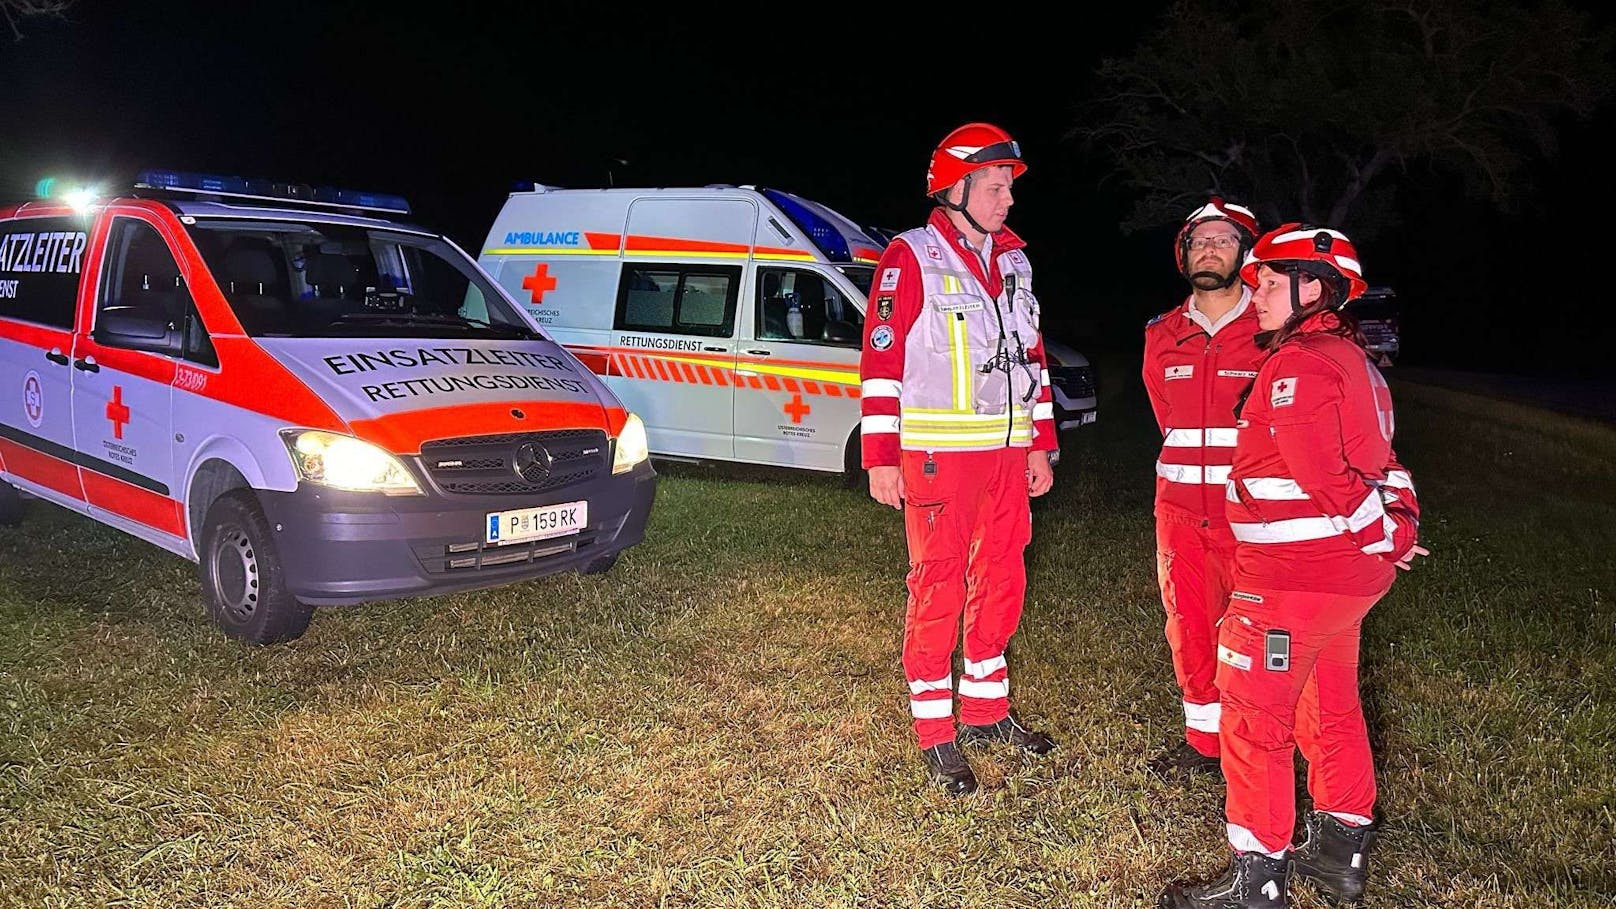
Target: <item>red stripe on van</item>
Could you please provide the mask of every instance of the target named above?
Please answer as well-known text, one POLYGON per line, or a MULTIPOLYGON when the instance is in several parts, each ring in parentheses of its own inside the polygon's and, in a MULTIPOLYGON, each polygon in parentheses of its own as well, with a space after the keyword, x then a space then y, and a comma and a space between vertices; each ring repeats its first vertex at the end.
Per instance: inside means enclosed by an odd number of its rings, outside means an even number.
POLYGON ((184 537, 186 533, 182 504, 175 500, 106 475, 87 469, 81 473, 86 495, 100 508, 106 509, 139 523, 178 537, 184 537))
POLYGON ((6 466, 7 472, 81 501, 84 499, 77 468, 73 464, 6 439, 0 439, 0 453, 6 466))

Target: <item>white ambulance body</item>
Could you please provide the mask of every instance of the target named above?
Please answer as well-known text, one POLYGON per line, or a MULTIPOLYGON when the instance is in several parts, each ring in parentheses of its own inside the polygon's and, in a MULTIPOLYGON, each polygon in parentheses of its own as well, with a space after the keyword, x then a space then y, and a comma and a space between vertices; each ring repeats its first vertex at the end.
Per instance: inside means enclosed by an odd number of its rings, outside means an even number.
POLYGON ((203 175, 149 172, 133 195, 80 208, 50 201, 0 207, 0 526, 17 523, 26 492, 96 519, 198 563, 211 613, 228 635, 258 644, 295 638, 306 628, 314 607, 491 587, 563 570, 601 571, 643 535, 656 484, 640 423, 582 363, 538 329, 465 253, 441 236, 386 216, 408 212, 403 200, 203 175))
POLYGON ((526 306, 532 318, 600 376, 624 404, 644 419, 652 454, 677 459, 738 461, 859 475, 859 359, 867 294, 883 245, 829 207, 775 189, 717 185, 685 188, 563 189, 541 186, 511 194, 489 231, 479 261, 507 293, 526 306))

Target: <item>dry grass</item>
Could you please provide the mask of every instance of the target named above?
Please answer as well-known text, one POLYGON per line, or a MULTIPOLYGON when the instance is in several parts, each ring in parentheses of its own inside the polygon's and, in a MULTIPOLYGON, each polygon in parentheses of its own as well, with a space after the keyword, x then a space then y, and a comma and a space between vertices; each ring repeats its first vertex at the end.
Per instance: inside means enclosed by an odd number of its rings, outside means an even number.
MULTIPOLYGON (((997 750, 974 753, 983 791, 954 801, 926 785, 911 741, 898 651, 905 559, 898 517, 826 478, 752 469, 666 468, 649 537, 605 577, 556 577, 491 592, 323 611, 303 640, 266 650, 237 647, 208 627, 191 566, 82 518, 36 503, 24 528, 0 530, 0 906, 279 907, 601 906, 692 907, 957 907, 1150 906, 1164 882, 1222 863, 1220 785, 1169 786, 1144 774, 1141 761, 1176 737, 1180 719, 1152 575, 1150 506, 1152 429, 1137 390, 1116 379, 1097 425, 1071 435, 1055 495, 1037 504, 1028 609, 1011 654, 1018 705, 1057 735, 1062 747, 1043 760, 997 750)), ((1371 906, 1611 906, 1616 885, 1616 430, 1454 393, 1399 385, 1400 451, 1421 481, 1434 557, 1401 582, 1368 621, 1364 673, 1388 827, 1373 875, 1371 906)))

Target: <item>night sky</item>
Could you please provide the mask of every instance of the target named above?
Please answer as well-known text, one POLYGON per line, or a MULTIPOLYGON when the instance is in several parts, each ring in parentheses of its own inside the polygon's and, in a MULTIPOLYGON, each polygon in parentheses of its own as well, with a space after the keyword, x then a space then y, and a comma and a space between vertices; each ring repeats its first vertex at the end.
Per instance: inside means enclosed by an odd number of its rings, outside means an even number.
MULTIPOLYGON (((741 21, 688 12, 632 13, 581 3, 562 13, 549 4, 441 4, 406 13, 402 4, 332 4, 304 14, 284 5, 81 3, 63 20, 25 20, 23 41, 0 45, 0 83, 7 87, 0 137, 0 199, 24 200, 42 175, 117 185, 145 166, 195 170, 400 193, 413 202, 416 222, 444 231, 474 255, 513 181, 527 179, 563 186, 761 184, 812 197, 863 223, 906 229, 925 218, 923 179, 928 154, 947 129, 970 120, 995 121, 1021 140, 1031 169, 1019 182, 1010 225, 1027 239, 1050 332, 1091 350, 1129 355, 1147 318, 1179 301, 1185 288, 1171 264, 1172 226, 1126 236, 1117 227, 1132 200, 1104 181, 1106 167, 1061 138, 1101 56, 1126 54, 1166 6, 1158 0, 1115 5, 1103 21, 1007 10, 1003 22, 931 13, 921 22, 861 5, 838 14, 831 6, 760 8, 741 21)), ((1504 217, 1435 178, 1421 180, 1404 194, 1410 213, 1401 230, 1362 251, 1370 282, 1396 286, 1405 310, 1404 363, 1504 372, 1606 376, 1612 342, 1606 244, 1616 202, 1598 133, 1612 121, 1609 105, 1596 124, 1568 126, 1559 160, 1538 169, 1539 205, 1504 217)))

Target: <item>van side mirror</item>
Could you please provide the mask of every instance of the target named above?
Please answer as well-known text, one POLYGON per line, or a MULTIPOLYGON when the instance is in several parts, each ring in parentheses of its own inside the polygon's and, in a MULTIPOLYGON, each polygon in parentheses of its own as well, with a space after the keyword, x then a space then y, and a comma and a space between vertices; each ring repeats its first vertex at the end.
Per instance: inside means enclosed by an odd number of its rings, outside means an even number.
POLYGON ((109 307, 98 315, 93 337, 97 342, 107 346, 178 356, 183 350, 182 330, 162 315, 138 311, 133 307, 109 307))
POLYGON ((847 344, 858 344, 861 340, 859 332, 850 322, 843 320, 828 320, 825 324, 823 332, 823 339, 829 342, 847 344))

